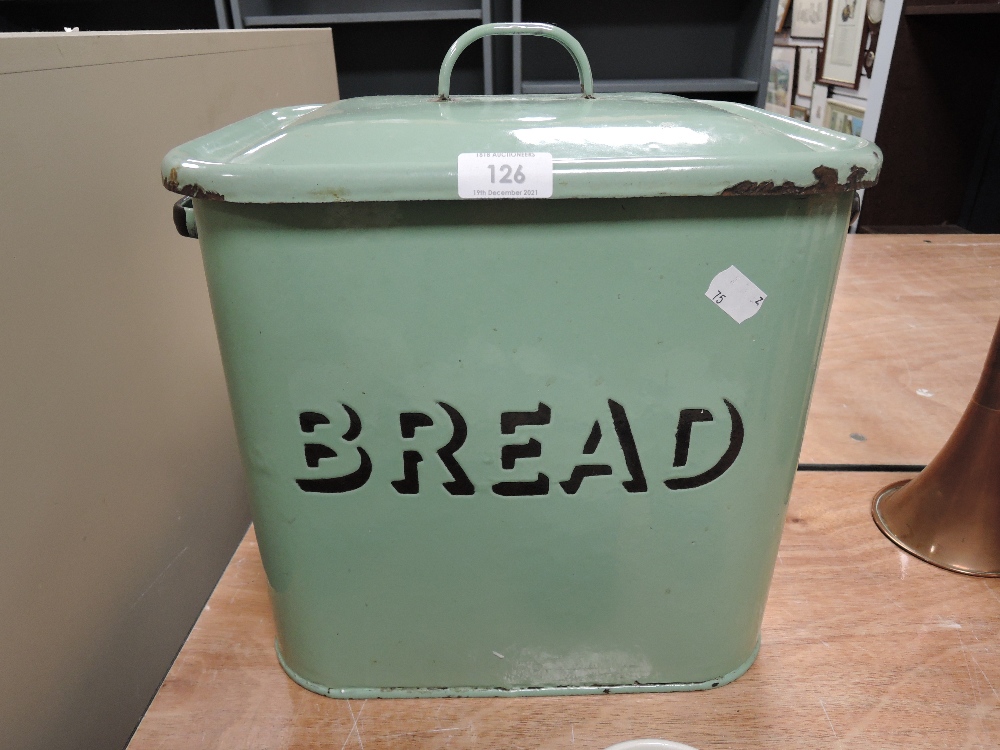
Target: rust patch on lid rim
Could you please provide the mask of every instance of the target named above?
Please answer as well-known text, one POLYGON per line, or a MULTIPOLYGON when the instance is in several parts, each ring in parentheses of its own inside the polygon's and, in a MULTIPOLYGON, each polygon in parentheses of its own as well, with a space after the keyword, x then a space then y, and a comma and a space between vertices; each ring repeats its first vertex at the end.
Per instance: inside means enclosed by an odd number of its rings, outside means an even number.
POLYGON ((875 180, 867 181, 862 179, 869 171, 865 168, 854 164, 851 169, 850 174, 845 182, 845 186, 855 190, 864 187, 869 187, 874 184, 875 180))
POLYGON ((315 197, 324 199, 324 202, 352 202, 350 198, 345 197, 346 190, 342 188, 328 188, 324 189, 319 189, 311 191, 308 195, 315 197))
POLYGON ((794 195, 808 195, 832 192, 845 192, 870 187, 876 183, 875 179, 867 180, 861 179, 869 173, 866 168, 854 165, 845 183, 841 184, 838 180, 838 172, 833 168, 821 165, 812 171, 816 181, 810 185, 802 186, 790 181, 786 181, 777 185, 771 180, 758 182, 748 180, 743 181, 723 190, 719 195, 728 196, 794 195))
POLYGON ((218 201, 225 201, 224 196, 218 192, 207 190, 196 184, 187 184, 183 185, 179 184, 177 167, 172 167, 167 177, 163 179, 163 185, 167 190, 194 198, 218 201))

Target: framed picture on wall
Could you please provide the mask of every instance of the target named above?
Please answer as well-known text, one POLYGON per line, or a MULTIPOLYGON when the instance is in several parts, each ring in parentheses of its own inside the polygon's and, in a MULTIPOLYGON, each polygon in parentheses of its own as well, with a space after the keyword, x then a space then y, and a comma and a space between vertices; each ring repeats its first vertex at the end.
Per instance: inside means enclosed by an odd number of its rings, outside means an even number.
POLYGON ((790 116, 794 119, 805 121, 809 121, 809 109, 798 105, 792 104, 790 108, 790 116))
POLYGON ((833 99, 828 99, 826 103, 825 124, 828 129, 853 135, 860 136, 862 126, 865 113, 865 108, 833 99))
POLYGON ((816 125, 825 126, 825 110, 826 104, 829 94, 829 88, 824 85, 814 85, 812 92, 809 121, 816 125))
POLYGON ((829 0, 795 0, 791 10, 792 15, 791 30, 791 36, 809 38, 824 38, 828 15, 829 0))
POLYGON ((831 0, 824 45, 823 53, 820 57, 817 79, 823 83, 857 89, 862 67, 862 47, 867 26, 866 19, 867 0, 831 0))
POLYGON ((785 24, 791 0, 778 0, 777 13, 775 27, 775 33, 780 33, 785 24))
POLYGON ((817 66, 819 50, 815 47, 800 47, 798 53, 796 95, 804 97, 811 97, 816 77, 817 66))
POLYGON ((797 47, 774 46, 772 50, 771 65, 766 98, 765 109, 778 114, 789 116, 793 97, 793 88, 797 47))

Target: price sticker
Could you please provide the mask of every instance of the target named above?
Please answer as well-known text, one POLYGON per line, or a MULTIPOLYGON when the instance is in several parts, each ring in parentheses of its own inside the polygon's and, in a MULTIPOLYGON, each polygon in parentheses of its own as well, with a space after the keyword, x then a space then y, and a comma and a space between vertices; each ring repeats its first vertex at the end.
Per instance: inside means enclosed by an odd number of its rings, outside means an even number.
POLYGON ((464 199, 515 199, 550 198, 553 193, 553 159, 550 153, 516 153, 463 153, 458 155, 458 195, 464 199))
POLYGON ((730 266, 713 278, 705 295, 739 324, 757 313, 768 296, 748 278, 734 266, 730 266))

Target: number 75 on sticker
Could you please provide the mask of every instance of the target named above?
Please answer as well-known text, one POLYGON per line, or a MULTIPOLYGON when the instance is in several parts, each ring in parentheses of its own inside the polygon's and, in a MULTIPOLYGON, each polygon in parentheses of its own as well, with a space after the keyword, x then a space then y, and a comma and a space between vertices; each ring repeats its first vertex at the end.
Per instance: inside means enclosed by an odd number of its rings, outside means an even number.
POLYGON ((739 324, 757 313, 768 296, 732 264, 730 267, 719 273, 713 278, 705 295, 739 324))
POLYGON ((553 191, 553 159, 550 153, 464 153, 458 155, 458 197, 465 199, 505 199, 550 198, 553 191))

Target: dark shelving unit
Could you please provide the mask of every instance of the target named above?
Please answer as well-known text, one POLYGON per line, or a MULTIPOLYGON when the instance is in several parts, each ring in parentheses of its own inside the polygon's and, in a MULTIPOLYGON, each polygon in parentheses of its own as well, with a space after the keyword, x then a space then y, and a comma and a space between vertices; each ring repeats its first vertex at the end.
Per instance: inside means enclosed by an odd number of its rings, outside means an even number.
MULTIPOLYGON (((580 41, 590 58, 597 92, 628 92, 645 91, 678 94, 695 98, 720 99, 762 106, 765 101, 777 0, 716 0, 710 3, 695 3, 670 0, 653 4, 642 0, 620 0, 612 4, 563 3, 556 0, 513 0, 513 21, 550 22, 567 30, 580 41)), ((543 39, 516 36, 513 40, 513 86, 516 93, 572 93, 580 89, 573 61, 559 45, 543 39)))
POLYGON ((82 31, 160 30, 229 28, 225 0, 172 0, 168 3, 144 3, 133 0, 0 0, 0 33, 43 32, 62 31, 66 28, 78 28, 82 31))
MULTIPOLYGON (((342 98, 381 94, 432 94, 436 92, 438 68, 448 47, 465 30, 491 20, 491 0, 229 0, 235 28, 250 28, 298 26, 331 26, 342 98)), ((453 77, 452 91, 462 94, 493 94, 494 88, 492 40, 488 37, 478 44, 482 49, 481 63, 476 63, 474 54, 462 55, 453 77)))

